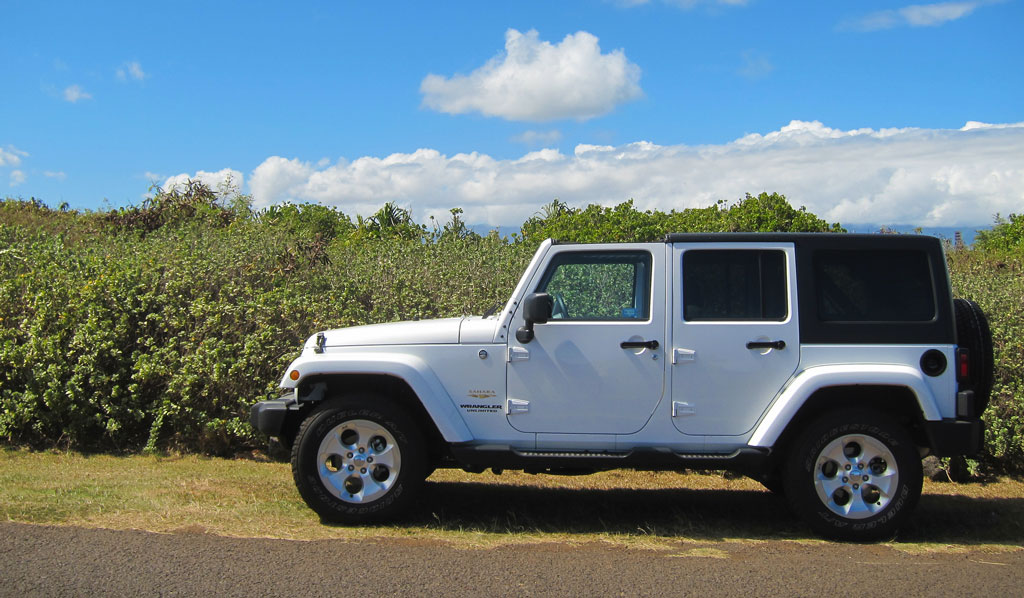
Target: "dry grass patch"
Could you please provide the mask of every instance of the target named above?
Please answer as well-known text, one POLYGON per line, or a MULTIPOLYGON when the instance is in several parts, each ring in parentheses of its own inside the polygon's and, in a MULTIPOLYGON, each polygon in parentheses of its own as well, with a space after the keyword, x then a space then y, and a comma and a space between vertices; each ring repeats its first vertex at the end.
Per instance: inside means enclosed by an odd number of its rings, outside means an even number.
MULTIPOLYGON (((296 493, 288 464, 253 460, 229 460, 190 456, 117 456, 4 450, 0 452, 0 519, 29 523, 305 540, 316 539, 438 541, 469 549, 515 544, 558 542, 571 545, 597 542, 670 552, 679 556, 715 556, 697 545, 785 540, 803 543, 817 541, 788 511, 784 501, 750 479, 714 474, 614 471, 579 477, 537 476, 516 472, 474 475, 454 470, 438 470, 428 481, 420 507, 399 524, 349 527, 322 524, 296 493)), ((1024 544, 1024 483, 1007 478, 984 484, 942 484, 926 482, 925 494, 912 522, 890 546, 907 552, 949 551, 948 546, 1014 551, 1024 544)))

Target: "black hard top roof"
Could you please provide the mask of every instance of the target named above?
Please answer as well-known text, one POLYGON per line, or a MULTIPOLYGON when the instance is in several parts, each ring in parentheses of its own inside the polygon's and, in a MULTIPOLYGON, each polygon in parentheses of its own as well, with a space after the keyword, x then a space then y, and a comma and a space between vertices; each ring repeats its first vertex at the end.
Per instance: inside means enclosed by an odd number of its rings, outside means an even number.
POLYGON ((857 247, 902 246, 929 246, 942 247, 939 239, 928 235, 908 234, 880 234, 828 233, 745 233, 671 233, 666 235, 664 241, 668 243, 695 243, 764 242, 783 242, 801 245, 857 247))

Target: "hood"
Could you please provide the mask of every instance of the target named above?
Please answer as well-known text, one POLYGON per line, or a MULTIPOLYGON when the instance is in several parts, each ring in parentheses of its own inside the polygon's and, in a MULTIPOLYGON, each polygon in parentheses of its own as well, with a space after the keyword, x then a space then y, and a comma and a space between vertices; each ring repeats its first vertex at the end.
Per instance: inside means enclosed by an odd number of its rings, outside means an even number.
MULTIPOLYGON (((326 331, 322 333, 326 338, 325 347, 391 345, 426 344, 456 344, 460 342, 460 329, 463 321, 468 318, 452 318, 398 322, 357 326, 326 331)), ((311 348, 315 346, 317 334, 307 340, 306 347, 311 348)))

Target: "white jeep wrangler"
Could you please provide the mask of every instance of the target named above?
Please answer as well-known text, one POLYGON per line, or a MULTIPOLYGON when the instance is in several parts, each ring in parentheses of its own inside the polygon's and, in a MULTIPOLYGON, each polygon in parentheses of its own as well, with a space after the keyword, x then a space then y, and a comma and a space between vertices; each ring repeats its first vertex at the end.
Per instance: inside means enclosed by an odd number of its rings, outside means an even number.
POLYGON ((531 472, 578 473, 616 468, 733 470, 756 478, 785 498, 815 531, 831 538, 864 540, 891 536, 906 519, 921 494, 923 455, 971 455, 982 448, 984 410, 992 384, 992 344, 986 319, 975 303, 952 298, 941 242, 926 236, 827 234, 673 234, 660 243, 586 244, 542 243, 506 305, 495 315, 373 325, 321 332, 310 337, 280 383, 290 394, 252 406, 251 425, 291 447, 293 476, 304 501, 326 520, 354 523, 390 519, 414 504, 424 479, 437 467, 520 469, 531 472))

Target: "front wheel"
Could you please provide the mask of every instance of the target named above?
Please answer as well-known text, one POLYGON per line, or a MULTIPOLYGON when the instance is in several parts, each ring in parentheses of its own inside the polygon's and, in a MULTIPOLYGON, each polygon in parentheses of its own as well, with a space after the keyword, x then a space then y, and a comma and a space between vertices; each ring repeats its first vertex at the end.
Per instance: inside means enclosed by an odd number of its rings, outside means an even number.
POLYGON ((296 485, 305 502, 325 520, 344 523, 361 523, 393 519, 411 505, 425 478, 426 463, 423 439, 414 423, 403 410, 385 397, 374 395, 354 395, 328 401, 316 409, 300 426, 292 452, 291 465, 296 485))
POLYGON ((869 409, 847 409, 825 415, 814 421, 797 440, 789 457, 784 480, 787 499, 796 512, 820 535, 839 540, 866 541, 891 537, 907 518, 919 499, 922 485, 922 469, 919 453, 905 430, 884 414, 869 409))

